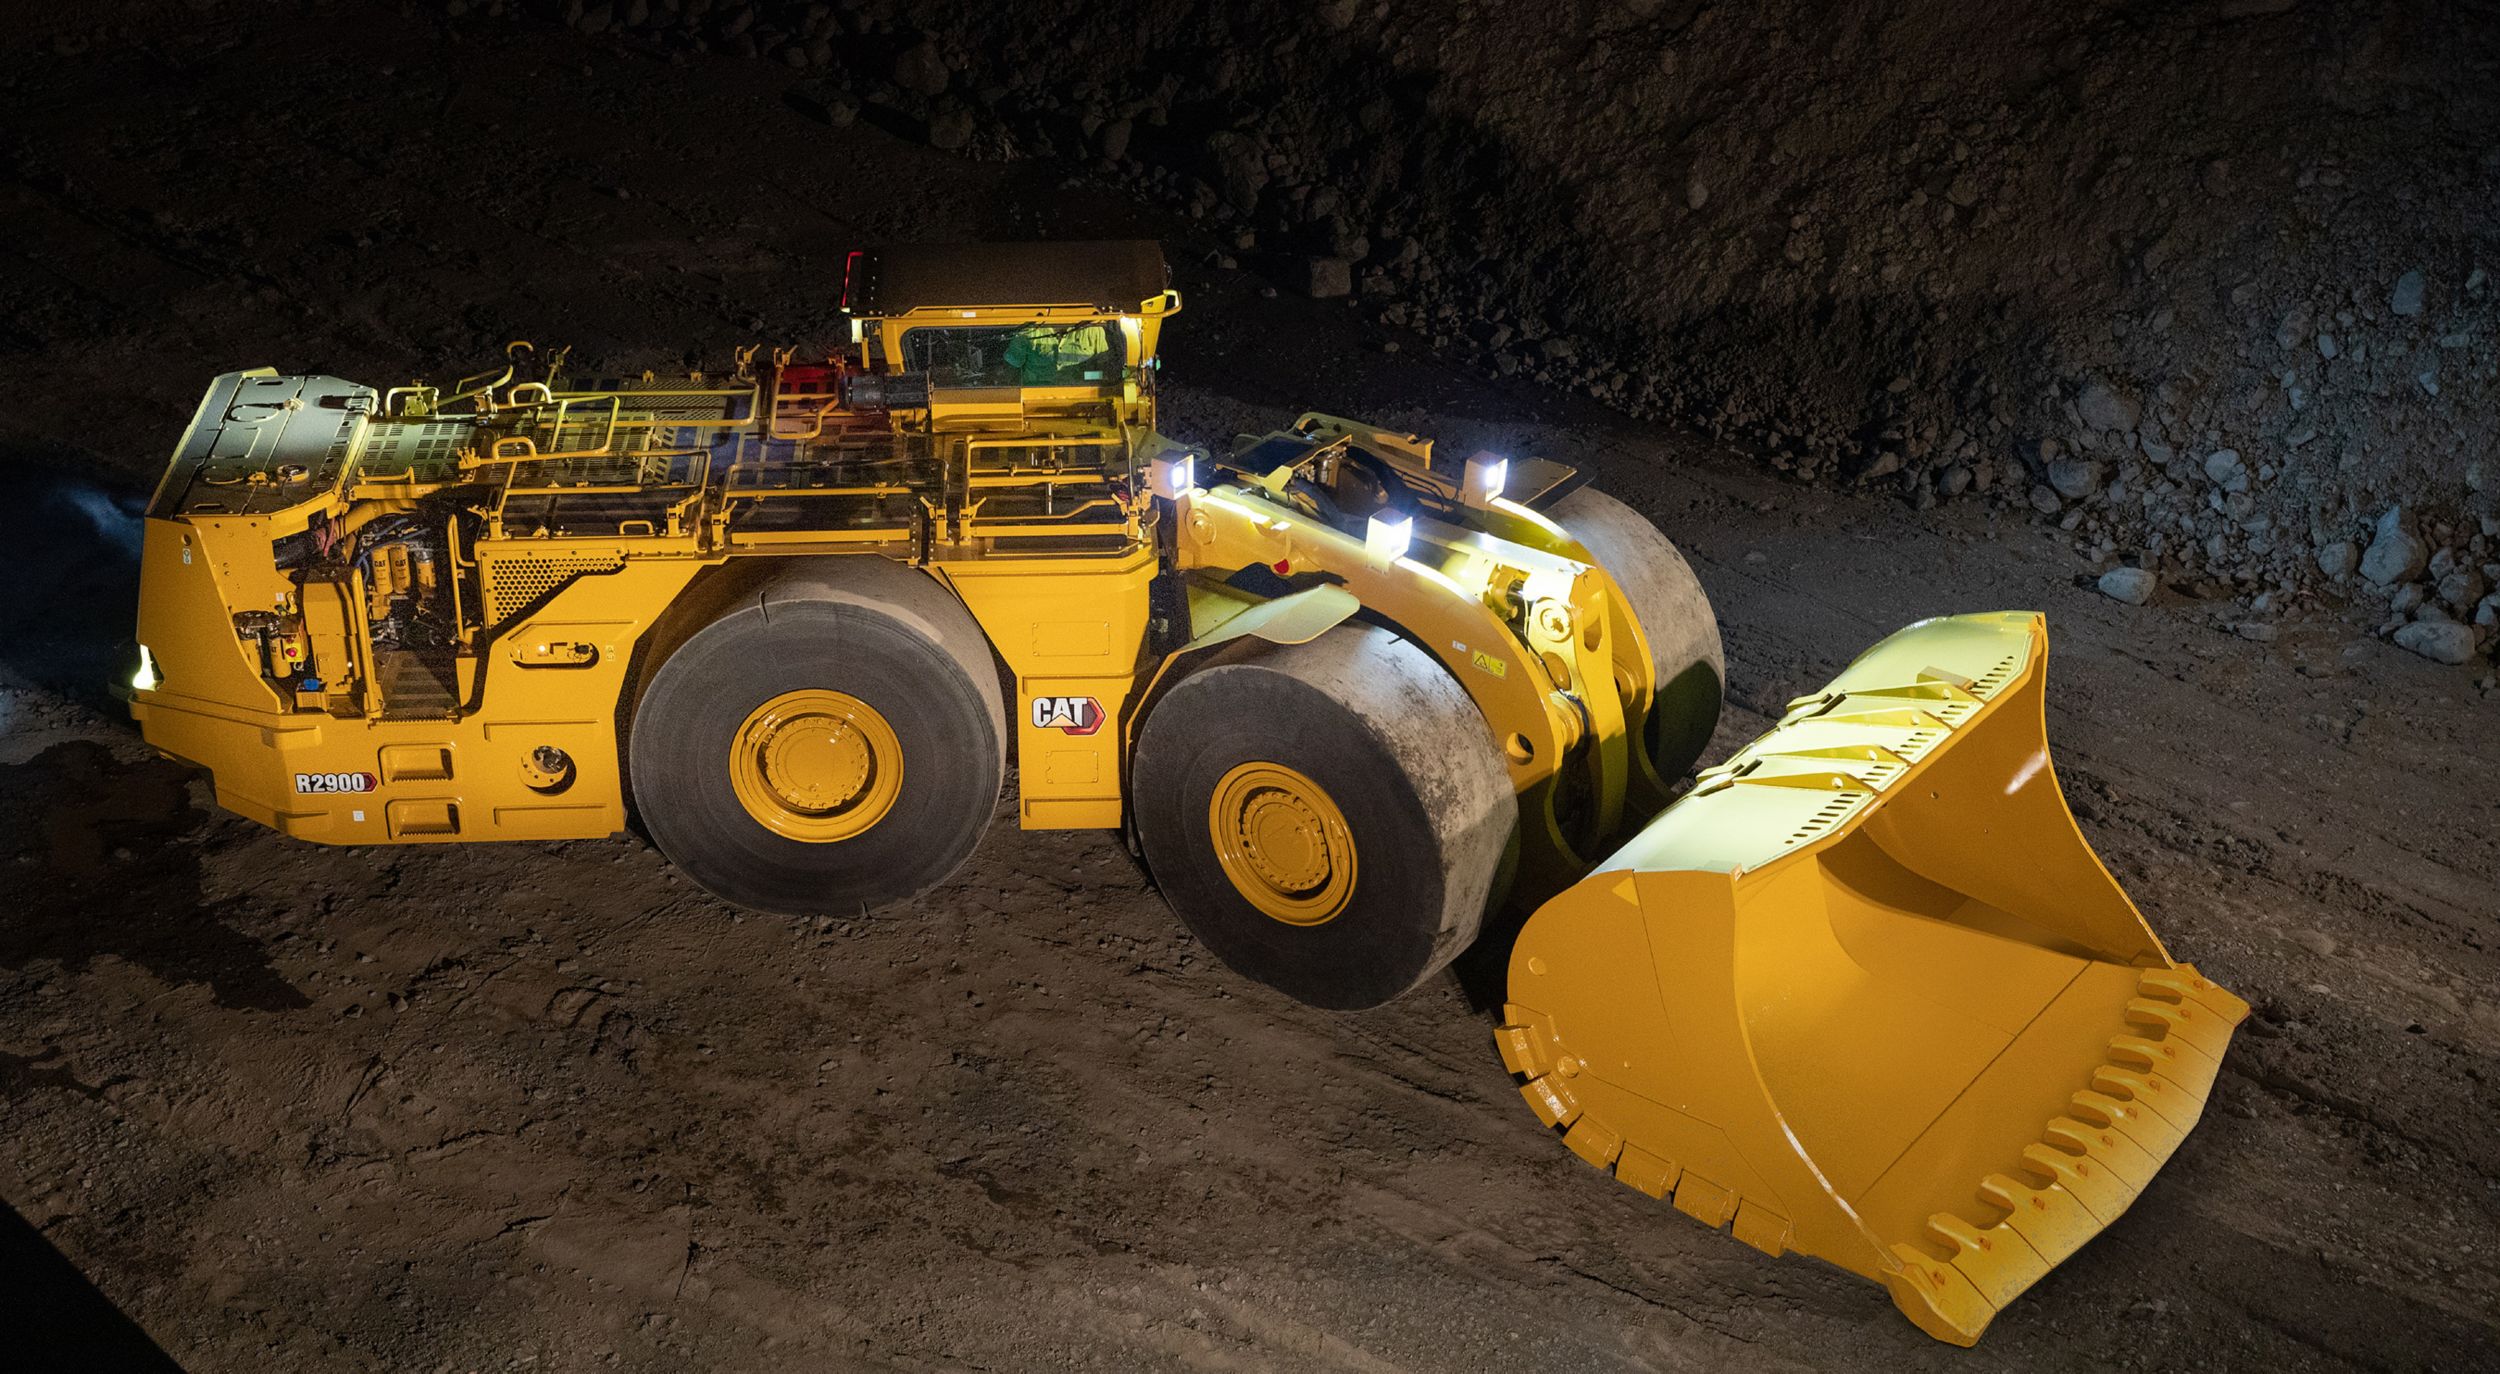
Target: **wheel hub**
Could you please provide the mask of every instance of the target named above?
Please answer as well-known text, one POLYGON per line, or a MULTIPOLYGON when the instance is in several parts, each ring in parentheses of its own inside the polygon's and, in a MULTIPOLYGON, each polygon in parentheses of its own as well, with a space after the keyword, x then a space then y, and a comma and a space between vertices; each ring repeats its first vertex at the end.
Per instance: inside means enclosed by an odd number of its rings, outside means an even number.
POLYGON ((1247 763, 1231 769, 1219 783, 1210 802, 1209 827, 1219 864, 1236 890, 1262 913, 1287 924, 1306 926, 1323 924, 1341 912, 1351 895, 1355 870, 1355 845, 1345 818, 1323 788, 1298 771, 1273 763, 1247 763))
POLYGON ((762 768, 765 780, 776 794, 795 809, 814 811, 832 810, 855 798, 869 779, 874 758, 861 730, 847 720, 812 715, 783 723, 770 731, 763 745, 762 768))
POLYGON ((860 835, 884 818, 899 791, 903 763, 899 742, 890 724, 872 706, 843 692, 810 689, 779 695, 752 711, 733 737, 728 762, 734 793, 754 820, 784 837, 809 842, 832 842, 860 835))

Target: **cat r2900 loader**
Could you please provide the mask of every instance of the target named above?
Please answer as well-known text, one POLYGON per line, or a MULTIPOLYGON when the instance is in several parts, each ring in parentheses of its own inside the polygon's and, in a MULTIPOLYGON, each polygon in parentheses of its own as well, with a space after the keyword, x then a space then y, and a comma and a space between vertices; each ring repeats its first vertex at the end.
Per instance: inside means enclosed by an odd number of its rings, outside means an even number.
POLYGON ((1714 617, 1686 561, 1648 521, 1549 460, 1437 452, 1428 439, 1318 413, 1214 455, 1156 432, 1157 338, 1180 304, 1153 243, 886 249, 847 260, 848 346, 830 354, 748 353, 723 375, 584 377, 531 347, 457 384, 383 387, 254 369, 214 380, 147 511, 134 714, 152 746, 209 770, 222 805, 299 838, 332 845, 609 837, 635 818, 676 866, 725 900, 784 914, 907 901, 955 871, 987 828, 1011 760, 1023 827, 1126 829, 1178 916, 1233 969, 1310 1004, 1347 1010, 1380 1004, 1443 969, 1495 909, 1523 910, 1496 1040, 1530 1108, 1580 1158, 1765 1251, 1803 1250, 1880 1282, 1924 1330, 1968 1344, 2002 1306, 2125 1210, 2196 1120, 2243 1004, 2172 958, 2082 840, 2058 792, 2043 734, 2044 625, 2030 612, 1948 616, 1895 633, 1675 800, 1718 719, 1723 661, 1714 617))

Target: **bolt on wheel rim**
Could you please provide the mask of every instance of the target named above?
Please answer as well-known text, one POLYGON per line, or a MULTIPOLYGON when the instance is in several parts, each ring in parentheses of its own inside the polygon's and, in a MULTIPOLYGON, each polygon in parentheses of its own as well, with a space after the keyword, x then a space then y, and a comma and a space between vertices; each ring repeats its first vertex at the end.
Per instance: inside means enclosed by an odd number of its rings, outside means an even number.
POLYGON ((852 838, 875 826, 891 809, 899 791, 904 764, 898 737, 883 716, 864 702, 843 692, 808 688, 776 696, 751 712, 733 736, 728 761, 733 791, 752 819, 776 833, 803 842, 824 843, 852 838))
POLYGON ((1237 765, 1220 780, 1209 803, 1208 824, 1218 862, 1233 887, 1261 913, 1292 926, 1317 926, 1342 913, 1354 887, 1357 850, 1344 816, 1324 789, 1303 774, 1279 764, 1256 762, 1237 765))

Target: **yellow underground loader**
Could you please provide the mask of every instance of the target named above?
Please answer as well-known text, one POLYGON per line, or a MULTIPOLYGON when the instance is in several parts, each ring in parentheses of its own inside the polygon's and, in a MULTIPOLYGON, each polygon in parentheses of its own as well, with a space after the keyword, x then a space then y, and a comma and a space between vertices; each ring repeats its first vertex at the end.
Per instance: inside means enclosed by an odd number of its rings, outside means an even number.
POLYGON ((731 903, 807 915, 908 902, 948 878, 978 844, 1010 775, 1022 827, 1124 830, 1179 918, 1234 970, 1314 1006, 1359 1010, 1416 987, 1474 942, 1489 913, 1520 913, 1497 1043, 1531 1108, 1579 1157, 1766 1251, 1801 1250, 1882 1282, 1922 1328, 1959 1343, 2128 1205, 2195 1120, 2242 1004, 2170 957, 2076 832, 2047 761, 2039 616, 1950 616, 1898 632, 1675 800, 1718 720, 1723 664, 1715 619, 1687 563, 1650 522, 1550 460, 1437 453, 1430 439, 1318 413, 1212 454, 1156 430, 1157 343, 1181 303, 1151 242, 866 249, 846 259, 842 348, 743 352, 725 373, 614 375, 523 344, 476 376, 382 387, 256 368, 213 381, 147 509, 133 713, 153 747, 207 769, 223 806, 304 840, 335 845, 609 837, 637 823, 681 871, 731 903))

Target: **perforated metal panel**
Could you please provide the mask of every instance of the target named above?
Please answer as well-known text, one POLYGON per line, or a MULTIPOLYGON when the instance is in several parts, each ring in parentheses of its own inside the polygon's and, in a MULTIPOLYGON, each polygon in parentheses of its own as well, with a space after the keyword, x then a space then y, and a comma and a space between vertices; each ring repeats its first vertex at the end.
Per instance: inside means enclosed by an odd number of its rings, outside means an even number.
POLYGON ((484 570, 486 614, 488 622, 496 625, 534 606, 581 575, 616 571, 624 565, 620 555, 582 555, 496 558, 484 570))

